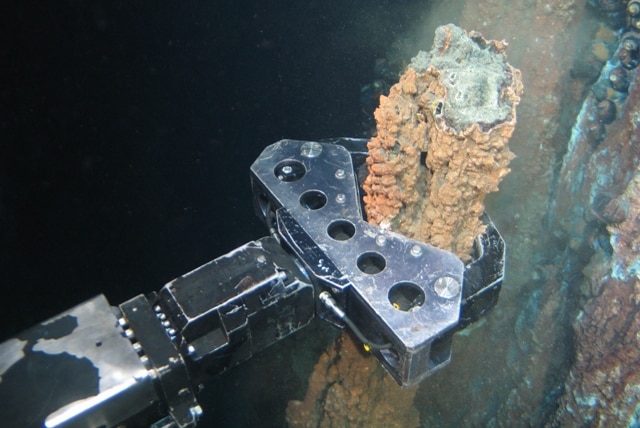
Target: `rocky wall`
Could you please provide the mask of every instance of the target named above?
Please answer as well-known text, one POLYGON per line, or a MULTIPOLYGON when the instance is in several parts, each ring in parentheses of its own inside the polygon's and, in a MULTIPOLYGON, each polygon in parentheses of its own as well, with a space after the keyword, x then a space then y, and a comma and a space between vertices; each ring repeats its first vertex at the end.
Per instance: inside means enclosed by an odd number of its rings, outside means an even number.
POLYGON ((583 426, 586 422, 592 426, 637 426, 640 422, 640 303, 640 174, 638 157, 640 153, 640 87, 637 83, 637 71, 640 43, 640 35, 632 22, 640 18, 640 1, 625 2, 624 17, 627 25, 619 34, 614 50, 582 106, 569 140, 559 176, 551 212, 557 228, 567 235, 568 247, 564 265, 582 263, 581 277, 574 284, 579 287, 578 313, 573 322, 575 333, 575 361, 564 384, 564 392, 550 426, 583 426))
MULTIPOLYGON (((498 215, 498 224, 512 249, 508 264, 508 280, 501 296, 501 313, 506 304, 521 312, 514 321, 514 336, 506 359, 507 367, 500 376, 485 377, 483 384, 512 386, 502 405, 485 396, 485 402, 465 415, 469 424, 548 426, 637 426, 640 415, 638 404, 638 274, 637 217, 633 201, 637 199, 638 123, 640 99, 634 86, 638 53, 636 34, 640 21, 640 5, 637 1, 535 2, 535 7, 525 8, 527 2, 506 4, 495 2, 468 3, 461 22, 489 26, 494 31, 508 27, 513 38, 510 57, 522 70, 527 91, 511 146, 518 157, 493 207, 507 208, 516 201, 518 208, 509 220, 498 215), (512 186, 528 183, 528 197, 512 186), (490 17, 487 12, 495 7, 503 12, 490 17), (482 418, 482 408, 494 415, 482 418), (516 26, 507 23, 517 21, 529 24, 516 26)), ((465 339, 472 353, 486 347, 477 334, 465 339)), ((430 422, 439 420, 428 415, 434 406, 419 406, 430 422)), ((482 393, 490 388, 479 387, 474 392, 482 393)), ((497 366, 486 362, 485 368, 497 366)), ((491 323, 498 333, 499 325, 491 323)))

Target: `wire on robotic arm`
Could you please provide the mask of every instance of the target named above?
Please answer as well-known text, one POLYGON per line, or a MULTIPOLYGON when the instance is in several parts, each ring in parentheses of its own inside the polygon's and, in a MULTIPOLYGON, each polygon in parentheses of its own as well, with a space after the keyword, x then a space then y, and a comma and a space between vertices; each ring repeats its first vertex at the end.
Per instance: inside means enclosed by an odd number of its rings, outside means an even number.
POLYGON ((377 350, 388 349, 392 347, 392 343, 376 343, 368 339, 346 314, 338 305, 329 292, 323 291, 318 296, 322 303, 330 310, 349 327, 361 342, 368 348, 377 350))

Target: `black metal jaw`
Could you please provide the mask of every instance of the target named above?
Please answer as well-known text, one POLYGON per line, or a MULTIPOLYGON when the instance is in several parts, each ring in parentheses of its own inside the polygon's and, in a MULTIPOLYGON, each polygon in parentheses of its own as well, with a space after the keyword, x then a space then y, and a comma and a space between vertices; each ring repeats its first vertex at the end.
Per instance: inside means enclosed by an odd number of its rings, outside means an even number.
POLYGON ((174 342, 184 356, 194 381, 202 381, 215 376, 250 358, 256 353, 307 325, 314 318, 314 289, 290 254, 286 253, 273 237, 265 237, 259 240, 250 242, 170 282, 161 289, 157 297, 157 305, 167 317, 167 326, 174 335, 174 342))
POLYGON ((282 140, 266 148, 251 168, 254 198, 258 212, 271 228, 276 230, 282 241, 304 264, 312 279, 317 295, 328 292, 334 304, 315 303, 319 316, 337 324, 345 322, 371 344, 384 344, 372 350, 390 374, 403 386, 413 385, 449 363, 451 354, 451 337, 454 332, 474 321, 496 303, 504 271, 504 242, 488 217, 484 219, 488 226, 486 234, 478 238, 474 260, 466 266, 453 254, 371 225, 363 220, 357 170, 366 157, 366 140, 350 139, 336 139, 329 142, 282 140))

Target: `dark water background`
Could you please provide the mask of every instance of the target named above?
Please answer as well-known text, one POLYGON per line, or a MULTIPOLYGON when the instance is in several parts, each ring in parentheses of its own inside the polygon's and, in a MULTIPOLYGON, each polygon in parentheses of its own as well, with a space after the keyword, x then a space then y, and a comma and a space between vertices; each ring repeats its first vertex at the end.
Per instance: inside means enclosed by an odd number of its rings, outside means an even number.
MULTIPOLYGON (((140 293, 159 289, 167 281, 250 240, 266 234, 252 211, 248 167, 264 147, 282 138, 308 139, 363 135, 359 88, 373 80, 375 59, 386 55, 392 43, 417 22, 428 1, 213 1, 183 4, 178 2, 14 2, 0 14, 0 248, 0 288, 3 294, 0 315, 0 340, 102 292, 115 305, 140 293)), ((316 341, 314 348, 299 335, 221 378, 204 396, 205 426, 216 420, 216 426, 282 426, 285 403, 305 389, 296 376, 281 370, 306 355, 296 375, 308 371, 326 342, 316 341)), ((302 335, 319 334, 326 339, 326 331, 315 325, 302 335)))

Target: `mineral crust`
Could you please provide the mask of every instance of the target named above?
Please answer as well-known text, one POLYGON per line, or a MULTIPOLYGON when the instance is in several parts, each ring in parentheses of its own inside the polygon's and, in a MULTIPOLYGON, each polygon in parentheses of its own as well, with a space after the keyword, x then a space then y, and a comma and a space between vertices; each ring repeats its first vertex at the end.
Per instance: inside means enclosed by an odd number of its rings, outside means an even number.
POLYGON ((580 310, 573 322, 575 350, 575 359, 564 385, 564 392, 560 398, 557 412, 549 426, 578 427, 587 425, 596 427, 621 426, 637 426, 640 421, 640 176, 640 134, 637 127, 640 122, 640 90, 635 69, 630 75, 631 84, 626 99, 616 99, 620 108, 619 117, 606 128, 606 138, 591 132, 597 98, 590 94, 576 124, 560 174, 556 200, 554 206, 555 216, 571 238, 569 245, 572 251, 589 255, 577 285, 580 292, 580 310))
POLYGON ((637 426, 640 415, 640 347, 639 343, 640 321, 640 280, 638 276, 640 237, 640 170, 636 169, 633 177, 623 194, 611 203, 625 212, 616 218, 622 221, 607 226, 612 238, 613 253, 610 258, 605 254, 596 252, 584 270, 589 286, 586 291, 593 295, 587 302, 574 324, 576 335, 576 359, 566 382, 566 392, 562 397, 558 412, 551 426, 584 426, 586 420, 590 426, 598 427, 615 426, 637 426))
POLYGON ((464 260, 469 259, 474 238, 484 230, 479 218, 484 210, 484 199, 487 194, 498 190, 498 184, 509 171, 508 164, 515 157, 507 146, 516 122, 516 109, 523 89, 520 72, 506 62, 504 41, 488 41, 476 32, 467 33, 453 24, 437 28, 432 51, 418 54, 387 96, 381 96, 380 104, 375 113, 377 135, 369 141, 368 175, 364 183, 366 219, 372 224, 385 226, 405 235, 455 253, 464 260))
POLYGON ((309 385, 304 401, 289 401, 285 415, 291 428, 353 428, 384 427, 411 428, 420 426, 418 410, 412 405, 417 386, 401 390, 392 377, 387 374, 375 358, 362 352, 349 335, 343 334, 320 358, 309 381, 309 385))

